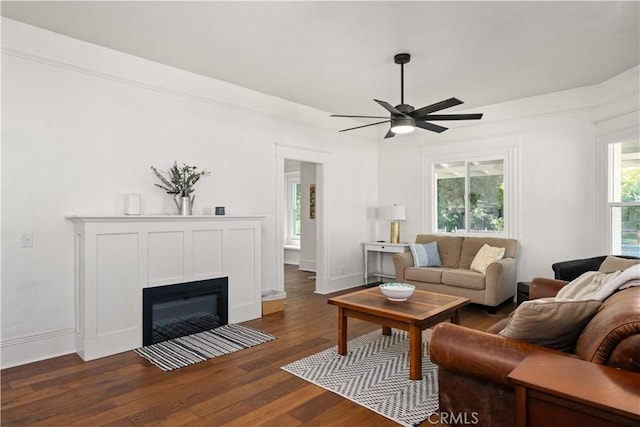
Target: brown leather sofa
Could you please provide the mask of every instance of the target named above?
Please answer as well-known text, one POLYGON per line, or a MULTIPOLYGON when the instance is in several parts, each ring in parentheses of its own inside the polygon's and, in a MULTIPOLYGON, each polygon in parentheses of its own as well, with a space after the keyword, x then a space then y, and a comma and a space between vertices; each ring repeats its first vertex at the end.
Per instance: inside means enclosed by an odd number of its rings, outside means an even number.
MULTIPOLYGON (((507 324, 508 318, 498 322, 485 333, 449 323, 442 323, 433 328, 429 346, 430 359, 439 366, 438 376, 439 386, 440 411, 454 414, 463 413, 477 413, 478 425, 493 426, 515 426, 515 410, 514 387, 506 377, 532 352, 547 352, 561 358, 577 358, 595 363, 640 373, 640 287, 633 287, 618 292, 606 299, 601 308, 583 330, 577 342, 575 355, 562 352, 496 335, 507 324)), ((553 279, 537 278, 531 282, 530 299, 553 296, 568 282, 553 279)))

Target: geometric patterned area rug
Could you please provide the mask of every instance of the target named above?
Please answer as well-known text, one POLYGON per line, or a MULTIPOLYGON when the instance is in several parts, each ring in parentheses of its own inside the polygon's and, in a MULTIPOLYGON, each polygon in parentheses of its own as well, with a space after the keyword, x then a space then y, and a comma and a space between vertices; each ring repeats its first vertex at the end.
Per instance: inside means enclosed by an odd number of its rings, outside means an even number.
POLYGON ((286 371, 361 405, 402 425, 409 426, 418 425, 438 410, 438 395, 437 366, 430 361, 427 352, 427 348, 430 329, 423 332, 423 356, 422 369, 423 379, 419 381, 409 380, 408 352, 408 332, 393 329, 391 336, 385 336, 378 330, 347 342, 347 356, 338 355, 336 346, 282 367, 286 371))
POLYGON ((214 329, 146 346, 133 350, 139 355, 145 358, 164 371, 168 371, 187 366, 203 361, 258 345, 276 339, 273 336, 251 328, 235 324, 229 324, 214 329))

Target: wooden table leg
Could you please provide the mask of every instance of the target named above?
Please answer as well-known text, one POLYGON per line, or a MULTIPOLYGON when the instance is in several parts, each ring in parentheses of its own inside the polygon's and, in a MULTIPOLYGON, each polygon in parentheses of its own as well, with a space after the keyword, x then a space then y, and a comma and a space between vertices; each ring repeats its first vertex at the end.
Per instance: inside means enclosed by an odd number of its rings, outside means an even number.
POLYGON ((382 334, 386 336, 390 336, 392 331, 391 330, 392 328, 387 326, 383 326, 382 329, 382 334))
POLYGON ((458 309, 452 314, 451 319, 451 323, 454 324, 460 324, 459 321, 459 316, 460 310, 458 309))
POLYGON ((417 326, 413 325, 409 325, 409 366, 410 372, 409 376, 410 380, 422 380, 422 330, 417 326))
POLYGON ((342 307, 338 307, 338 354, 343 356, 347 354, 347 318, 342 307))
POLYGON ((515 392, 515 411, 516 427, 525 427, 527 423, 527 392, 526 387, 520 385, 516 385, 514 390, 515 392))

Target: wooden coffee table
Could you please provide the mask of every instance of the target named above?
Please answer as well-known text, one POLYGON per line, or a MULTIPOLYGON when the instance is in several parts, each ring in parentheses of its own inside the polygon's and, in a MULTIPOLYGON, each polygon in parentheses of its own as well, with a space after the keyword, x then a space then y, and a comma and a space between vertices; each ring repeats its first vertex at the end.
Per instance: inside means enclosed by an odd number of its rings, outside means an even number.
POLYGON ((390 301, 381 292, 379 288, 375 287, 335 297, 329 298, 328 303, 338 307, 338 354, 347 355, 347 318, 351 317, 382 325, 383 335, 391 335, 391 327, 409 332, 409 350, 410 380, 422 380, 422 331, 442 321, 449 320, 453 323, 458 323, 460 309, 469 303, 469 299, 465 298, 423 291, 415 290, 413 294, 407 301, 399 302, 390 301))

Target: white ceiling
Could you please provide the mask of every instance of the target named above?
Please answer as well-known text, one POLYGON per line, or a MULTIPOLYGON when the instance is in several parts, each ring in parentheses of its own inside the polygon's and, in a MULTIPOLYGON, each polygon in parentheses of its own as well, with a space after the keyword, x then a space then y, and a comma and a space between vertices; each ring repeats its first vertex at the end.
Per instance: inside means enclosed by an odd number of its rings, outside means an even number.
POLYGON ((387 115, 372 98, 385 100, 394 105, 400 103, 400 66, 393 63, 394 53, 411 52, 412 60, 405 68, 405 102, 418 108, 453 96, 465 101, 465 105, 452 108, 449 112, 598 83, 640 64, 640 1, 568 2, 462 2, 400 1, 350 2, 276 2, 162 1, 118 2, 1 1, 3 16, 137 56, 229 82, 336 114, 387 115))

